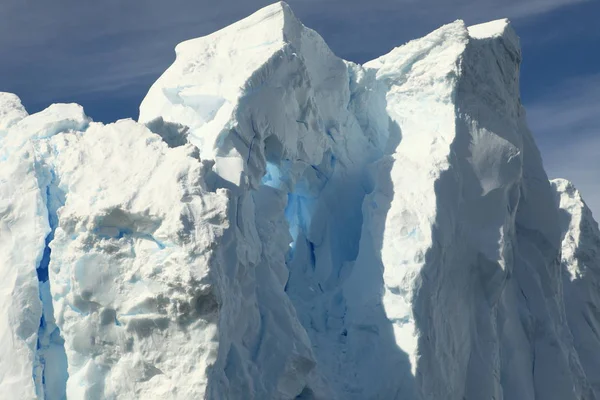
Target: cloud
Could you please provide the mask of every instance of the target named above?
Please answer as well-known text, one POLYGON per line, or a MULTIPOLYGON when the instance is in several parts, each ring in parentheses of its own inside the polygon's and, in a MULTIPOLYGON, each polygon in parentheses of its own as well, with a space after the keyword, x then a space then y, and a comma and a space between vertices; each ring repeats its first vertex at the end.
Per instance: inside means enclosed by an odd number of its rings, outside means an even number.
POLYGON ((551 178, 565 178, 571 180, 582 193, 586 202, 598 217, 600 214, 600 73, 571 79, 548 89, 540 99, 527 107, 528 120, 542 153, 546 170, 551 178))
POLYGON ((589 0, 537 0, 533 1, 512 1, 502 6, 498 7, 499 6, 493 7, 498 11, 505 12, 507 17, 512 18, 523 18, 537 16, 541 14, 547 13, 556 9, 581 3, 588 1, 589 0))

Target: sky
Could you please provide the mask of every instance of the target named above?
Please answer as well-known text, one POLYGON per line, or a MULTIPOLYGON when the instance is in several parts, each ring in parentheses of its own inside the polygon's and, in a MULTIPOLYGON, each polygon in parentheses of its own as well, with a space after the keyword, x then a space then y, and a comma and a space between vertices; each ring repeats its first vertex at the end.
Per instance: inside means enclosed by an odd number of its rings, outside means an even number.
MULTIPOLYGON (((408 41, 422 36, 446 23, 461 19, 470 25, 508 16, 521 39, 523 61, 521 69, 521 98, 527 110, 528 120, 544 159, 544 164, 550 178, 563 177, 573 181, 596 216, 600 214, 600 0, 289 0, 289 4, 304 24, 318 31, 337 55, 345 59, 361 63, 377 57, 408 41)), ((120 118, 137 118, 139 105, 151 85, 173 61, 175 45, 184 40, 205 35, 236 21, 271 2, 260 0, 126 0, 83 1, 79 0, 0 0, 0 91, 16 92, 31 114, 55 102, 76 102, 83 105, 87 114, 97 121, 110 122, 120 118)))

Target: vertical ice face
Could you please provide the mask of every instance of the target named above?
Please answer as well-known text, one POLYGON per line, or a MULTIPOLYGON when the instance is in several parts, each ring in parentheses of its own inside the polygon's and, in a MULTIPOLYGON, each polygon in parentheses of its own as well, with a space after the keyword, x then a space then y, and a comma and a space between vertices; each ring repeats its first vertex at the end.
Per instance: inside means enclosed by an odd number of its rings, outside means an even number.
POLYGON ((59 213, 59 222, 51 247, 50 278, 56 319, 63 335, 68 362, 67 397, 88 399, 158 397, 195 398, 206 392, 207 368, 215 360, 218 344, 216 340, 219 303, 223 300, 214 285, 216 281, 209 268, 210 262, 218 269, 217 256, 212 249, 222 243, 223 233, 228 227, 226 193, 209 191, 205 182, 206 165, 197 159, 197 153, 190 145, 171 148, 158 136, 133 121, 122 121, 109 125, 92 124, 84 133, 65 134, 52 140, 58 189, 67 194, 59 213))
POLYGON ((600 337, 598 333, 600 328, 600 316, 598 312, 600 305, 600 232, 590 210, 583 200, 578 190, 568 181, 561 179, 556 179, 551 181, 559 207, 559 216, 562 235, 562 277, 565 302, 565 310, 575 349, 576 349, 586 378, 596 398, 600 396, 600 380, 598 372, 600 367, 597 352, 600 345, 600 337))
POLYGON ((209 36, 178 44, 175 63, 157 80, 140 106, 140 122, 126 120, 107 125, 90 122, 79 106, 58 104, 29 117, 15 95, 0 93, 0 271, 6 279, 0 291, 0 335, 9 345, 0 350, 0 391, 25 399, 440 399, 592 399, 599 396, 596 274, 599 231, 578 193, 565 180, 549 183, 518 97, 519 40, 506 19, 471 27, 457 21, 361 66, 336 58, 319 35, 301 24, 285 3, 277 3, 209 36))
MULTIPOLYGON (((518 71, 520 56, 517 37, 505 20, 466 29, 460 22, 448 25, 422 39, 413 41, 365 65, 386 88, 386 110, 402 139, 391 155, 374 164, 375 188, 365 201, 361 252, 354 265, 355 279, 351 276, 347 284, 356 293, 365 281, 373 254, 383 270, 383 304, 399 348, 407 353, 414 378, 405 374, 394 388, 408 397, 425 398, 579 398, 591 395, 565 320, 560 262, 560 229, 550 187, 535 144, 525 124, 518 91, 518 71), (374 232, 383 232, 380 239, 367 236, 374 232)), ((373 343, 379 343, 381 329, 374 312, 354 315, 363 337, 370 336, 373 343), (363 334, 365 323, 376 333, 363 334)), ((352 300, 367 305, 359 295, 352 300)), ((383 397, 395 397, 393 391, 383 397)))
POLYGON ((2 363, 1 392, 14 394, 17 398, 63 398, 65 393, 66 371, 66 359, 60 332, 55 323, 48 279, 48 268, 51 252, 49 244, 52 239, 56 225, 56 194, 52 185, 54 175, 40 141, 70 129, 85 129, 89 121, 80 106, 73 104, 56 104, 37 114, 28 115, 15 95, 1 93, 0 100, 3 106, 0 135, 0 189, 1 193, 0 220, 2 225, 0 241, 1 266, 3 275, 7 277, 5 295, 1 302, 4 309, 1 335, 5 335, 7 345, 1 359, 10 361, 2 363))
POLYGON ((12 157, 0 162, 0 271, 3 277, 2 290, 0 294, 0 337, 4 344, 0 353, 0 393, 12 393, 18 398, 29 399, 36 398, 36 392, 32 376, 35 362, 38 332, 42 315, 42 306, 39 295, 38 282, 36 271, 42 259, 45 245, 44 240, 48 232, 45 207, 35 176, 35 171, 31 146, 23 150, 12 157))

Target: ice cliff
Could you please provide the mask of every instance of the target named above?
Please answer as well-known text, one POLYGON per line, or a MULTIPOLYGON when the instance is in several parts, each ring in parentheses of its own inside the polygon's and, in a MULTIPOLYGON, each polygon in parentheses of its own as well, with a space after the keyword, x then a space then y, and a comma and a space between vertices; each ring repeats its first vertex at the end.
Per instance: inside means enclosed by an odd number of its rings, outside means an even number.
POLYGON ((469 27, 457 21, 361 66, 336 57, 317 33, 303 26, 285 3, 276 3, 214 34, 177 45, 175 61, 150 89, 140 108, 139 122, 123 120, 107 125, 91 121, 76 104, 57 104, 29 116, 15 95, 0 92, 0 339, 0 397, 14 399, 419 399, 600 399, 600 231, 578 192, 565 180, 548 181, 519 98, 520 41, 506 20, 469 27))

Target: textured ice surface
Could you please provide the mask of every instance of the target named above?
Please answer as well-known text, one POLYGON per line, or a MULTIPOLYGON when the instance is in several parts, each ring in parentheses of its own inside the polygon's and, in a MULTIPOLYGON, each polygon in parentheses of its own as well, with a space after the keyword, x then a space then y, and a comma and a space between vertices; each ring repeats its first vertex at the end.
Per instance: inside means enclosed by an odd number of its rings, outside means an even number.
POLYGON ((562 179, 556 179, 551 182, 556 194, 559 207, 559 217, 563 234, 562 243, 562 255, 561 260, 563 268, 562 273, 566 312, 574 343, 583 369, 596 397, 600 395, 600 360, 597 356, 597 352, 600 345, 600 316, 598 306, 600 299, 600 232, 590 210, 584 202, 580 194, 570 182, 562 179))
POLYGON ((302 25, 285 3, 277 3, 209 36, 178 44, 175 63, 157 80, 141 104, 139 121, 125 120, 107 125, 92 122, 76 104, 56 104, 39 113, 28 116, 16 96, 0 92, 0 270, 5 278, 0 295, 0 336, 7 345, 0 350, 0 391, 19 399, 442 399, 592 399, 600 397, 598 268, 600 245, 598 227, 576 190, 567 181, 548 181, 519 100, 519 40, 506 19, 471 27, 457 21, 361 66, 336 58, 318 34, 302 25))

